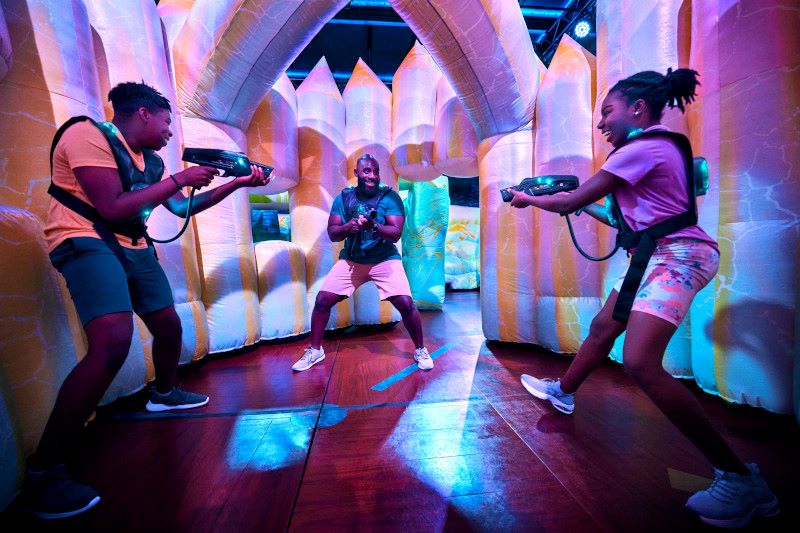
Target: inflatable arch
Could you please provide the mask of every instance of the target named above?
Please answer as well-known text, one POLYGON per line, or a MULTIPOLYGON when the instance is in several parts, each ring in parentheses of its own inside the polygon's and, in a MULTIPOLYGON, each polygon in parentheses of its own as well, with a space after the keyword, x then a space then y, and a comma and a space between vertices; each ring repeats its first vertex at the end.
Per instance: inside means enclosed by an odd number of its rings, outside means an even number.
MULTIPOLYGON (((181 361, 308 331, 308 314, 322 274, 337 252, 324 233, 331 198, 346 184, 348 159, 369 145, 381 146, 396 175, 431 186, 453 158, 473 153, 457 164, 477 169, 480 179, 481 297, 484 335, 491 340, 538 343, 557 351, 574 352, 610 283, 624 266, 622 259, 602 266, 582 264, 567 245, 560 219, 530 210, 514 211, 502 203, 497 189, 539 172, 560 170, 588 175, 602 163, 606 149, 592 132, 598 103, 616 79, 640 69, 687 65, 702 71, 701 95, 687 116, 669 117, 674 128, 689 132, 696 149, 709 160, 711 188, 699 211, 703 225, 719 239, 723 260, 719 277, 699 296, 664 365, 673 373, 694 378, 704 389, 728 399, 784 413, 797 412, 800 395, 797 324, 800 188, 792 164, 800 159, 796 122, 784 110, 798 107, 800 47, 781 48, 736 37, 749 31, 790 36, 797 19, 785 15, 789 0, 722 2, 718 0, 650 1, 598 2, 598 55, 596 59, 565 38, 548 70, 535 55, 516 0, 391 0, 391 4, 419 38, 408 63, 446 81, 471 123, 476 149, 447 152, 444 161, 437 149, 437 116, 441 132, 457 123, 456 114, 437 113, 438 84, 415 87, 415 71, 399 72, 389 111, 386 91, 352 85, 343 99, 323 61, 295 92, 283 75, 286 68, 345 0, 164 0, 160 2, 53 0, 3 0, 0 23, 0 254, 4 275, 3 295, 19 303, 0 310, 0 426, 3 456, 0 480, 0 504, 7 503, 19 479, 22 460, 35 446, 60 382, 83 351, 81 332, 59 276, 49 267, 40 231, 48 203, 48 145, 57 126, 75 114, 107 119, 104 92, 118 80, 145 79, 174 103, 176 139, 162 154, 169 167, 181 168, 179 146, 207 146, 263 154, 277 169, 271 194, 290 191, 293 219, 292 242, 251 241, 248 196, 242 190, 196 218, 190 230, 177 242, 160 248, 186 333, 181 361), (348 126, 350 105, 376 110, 382 137, 348 126), (399 104, 423 111, 411 124, 399 104), (293 309, 277 319, 269 310, 278 304, 293 309), (560 101, 565 90, 573 105, 560 101), (754 125, 752 115, 768 118, 754 125), (372 95, 359 102, 362 89, 372 95)), ((103 399, 107 402, 143 387, 149 378, 147 332, 136 334, 129 361, 103 399)), ((366 295, 337 308, 329 327, 397 320, 366 295)), ((152 231, 159 236, 175 231, 176 219, 156 212, 152 231)), ((597 238, 584 234, 588 246, 605 249, 610 235, 600 232, 597 238)), ((449 138, 467 139, 470 127, 460 133, 449 138)))

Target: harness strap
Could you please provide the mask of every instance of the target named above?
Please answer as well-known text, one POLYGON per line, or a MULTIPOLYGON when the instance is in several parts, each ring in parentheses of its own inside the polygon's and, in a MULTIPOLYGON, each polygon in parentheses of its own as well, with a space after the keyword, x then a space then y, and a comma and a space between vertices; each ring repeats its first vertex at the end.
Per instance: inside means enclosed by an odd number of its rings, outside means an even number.
POLYGON ((634 301, 650 259, 656 247, 656 240, 667 236, 681 229, 696 224, 696 216, 688 212, 677 215, 639 232, 627 234, 619 233, 617 239, 623 241, 622 246, 626 248, 635 246, 637 250, 633 254, 621 288, 612 314, 612 318, 622 323, 627 323, 634 301))
MULTIPOLYGON (((675 132, 659 131, 643 132, 627 142, 649 137, 665 137, 674 141, 683 156, 689 203, 687 211, 669 218, 639 231, 633 231, 625 221, 616 199, 612 202, 613 210, 612 214, 619 224, 616 244, 628 250, 636 248, 627 271, 612 314, 612 318, 624 324, 627 323, 634 301, 650 259, 656 247, 656 240, 667 236, 687 227, 697 224, 698 217, 694 192, 693 157, 691 146, 687 138, 675 132)), ((609 157, 615 153, 623 144, 610 153, 609 157)))
MULTIPOLYGON (((64 206, 91 222, 93 228, 115 254, 122 263, 126 261, 123 248, 114 234, 123 235, 130 238, 133 245, 137 244, 139 239, 144 239, 150 247, 154 245, 146 232, 146 227, 143 218, 139 217, 123 222, 113 222, 103 218, 95 207, 80 199, 54 183, 52 179, 47 193, 64 206)), ((71 118, 58 129, 51 144, 50 155, 51 177, 53 169, 53 157, 56 146, 67 129, 78 122, 89 121, 100 130, 108 141, 116 163, 123 190, 130 191, 133 185, 133 164, 123 144, 112 130, 113 126, 101 124, 87 116, 77 116, 71 118)), ((144 152, 145 162, 145 173, 139 172, 136 181, 142 181, 148 184, 163 173, 163 160, 150 150, 144 152)))

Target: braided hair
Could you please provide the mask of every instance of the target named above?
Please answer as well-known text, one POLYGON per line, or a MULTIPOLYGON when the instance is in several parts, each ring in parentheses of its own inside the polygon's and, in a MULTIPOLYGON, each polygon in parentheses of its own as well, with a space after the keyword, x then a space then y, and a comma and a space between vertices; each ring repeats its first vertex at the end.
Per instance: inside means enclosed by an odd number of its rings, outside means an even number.
POLYGON ((643 71, 617 82, 609 92, 619 92, 626 100, 629 105, 640 99, 644 100, 647 104, 653 119, 660 119, 666 104, 671 108, 677 107, 685 113, 685 105, 693 101, 696 95, 696 87, 700 84, 698 80, 699 73, 695 70, 680 68, 674 71, 670 67, 665 75, 652 71, 643 71))

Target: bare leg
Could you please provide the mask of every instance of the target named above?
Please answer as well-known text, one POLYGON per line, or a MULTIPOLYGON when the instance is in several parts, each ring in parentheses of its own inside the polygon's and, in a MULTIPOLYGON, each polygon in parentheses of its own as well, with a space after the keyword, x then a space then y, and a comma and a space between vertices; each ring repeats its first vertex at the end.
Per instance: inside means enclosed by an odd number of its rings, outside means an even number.
POLYGON ((663 356, 668 343, 677 328, 672 324, 658 317, 635 311, 630 314, 623 352, 624 367, 656 405, 667 417, 701 452, 718 469, 747 475, 749 472, 716 430, 712 426, 696 397, 681 383, 664 370, 662 362, 663 356))
POLYGON ((317 295, 311 319, 310 346, 315 349, 320 349, 325 327, 330 317, 332 306, 348 297, 341 295, 325 291, 319 291, 317 295))
POLYGON ((387 298, 400 313, 404 324, 416 348, 424 348, 424 343, 420 316, 418 310, 414 304, 412 297, 405 295, 397 295, 387 298))
POLYGON ((73 445, 78 434, 81 430, 126 359, 129 351, 133 331, 132 312, 120 312, 104 315, 92 320, 85 327, 88 344, 87 354, 73 369, 66 378, 60 389, 54 406, 45 428, 36 453, 31 462, 31 467, 36 470, 42 470, 63 462, 68 451, 73 445))
POLYGON ((182 343, 182 327, 180 319, 175 310, 174 305, 143 316, 142 319, 153 336, 153 344, 152 351, 155 370, 155 387, 156 391, 163 394, 169 392, 175 384, 176 374, 180 356, 182 343))
POLYGON ((618 292, 614 289, 601 310, 591 323, 589 335, 581 345, 575 357, 560 382, 562 391, 569 394, 573 394, 593 370, 603 363, 609 354, 615 341, 625 330, 625 325, 613 319, 612 314, 617 300, 618 292))

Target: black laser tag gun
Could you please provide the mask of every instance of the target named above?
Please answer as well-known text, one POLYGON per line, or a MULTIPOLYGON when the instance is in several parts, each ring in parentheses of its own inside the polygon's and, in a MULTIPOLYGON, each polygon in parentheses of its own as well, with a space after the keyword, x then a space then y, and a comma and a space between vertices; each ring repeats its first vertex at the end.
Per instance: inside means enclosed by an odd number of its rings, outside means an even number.
POLYGON ((504 202, 509 202, 514 198, 509 189, 521 191, 533 196, 547 195, 574 190, 579 186, 579 181, 577 177, 573 175, 544 175, 523 179, 518 185, 499 189, 504 202))
POLYGON ((272 167, 251 161, 244 153, 217 149, 193 148, 185 148, 183 152, 182 160, 191 163, 215 168, 223 171, 222 177, 234 176, 234 177, 251 175, 251 170, 250 165, 254 165, 262 169, 265 176, 269 176, 274 169, 272 167))

